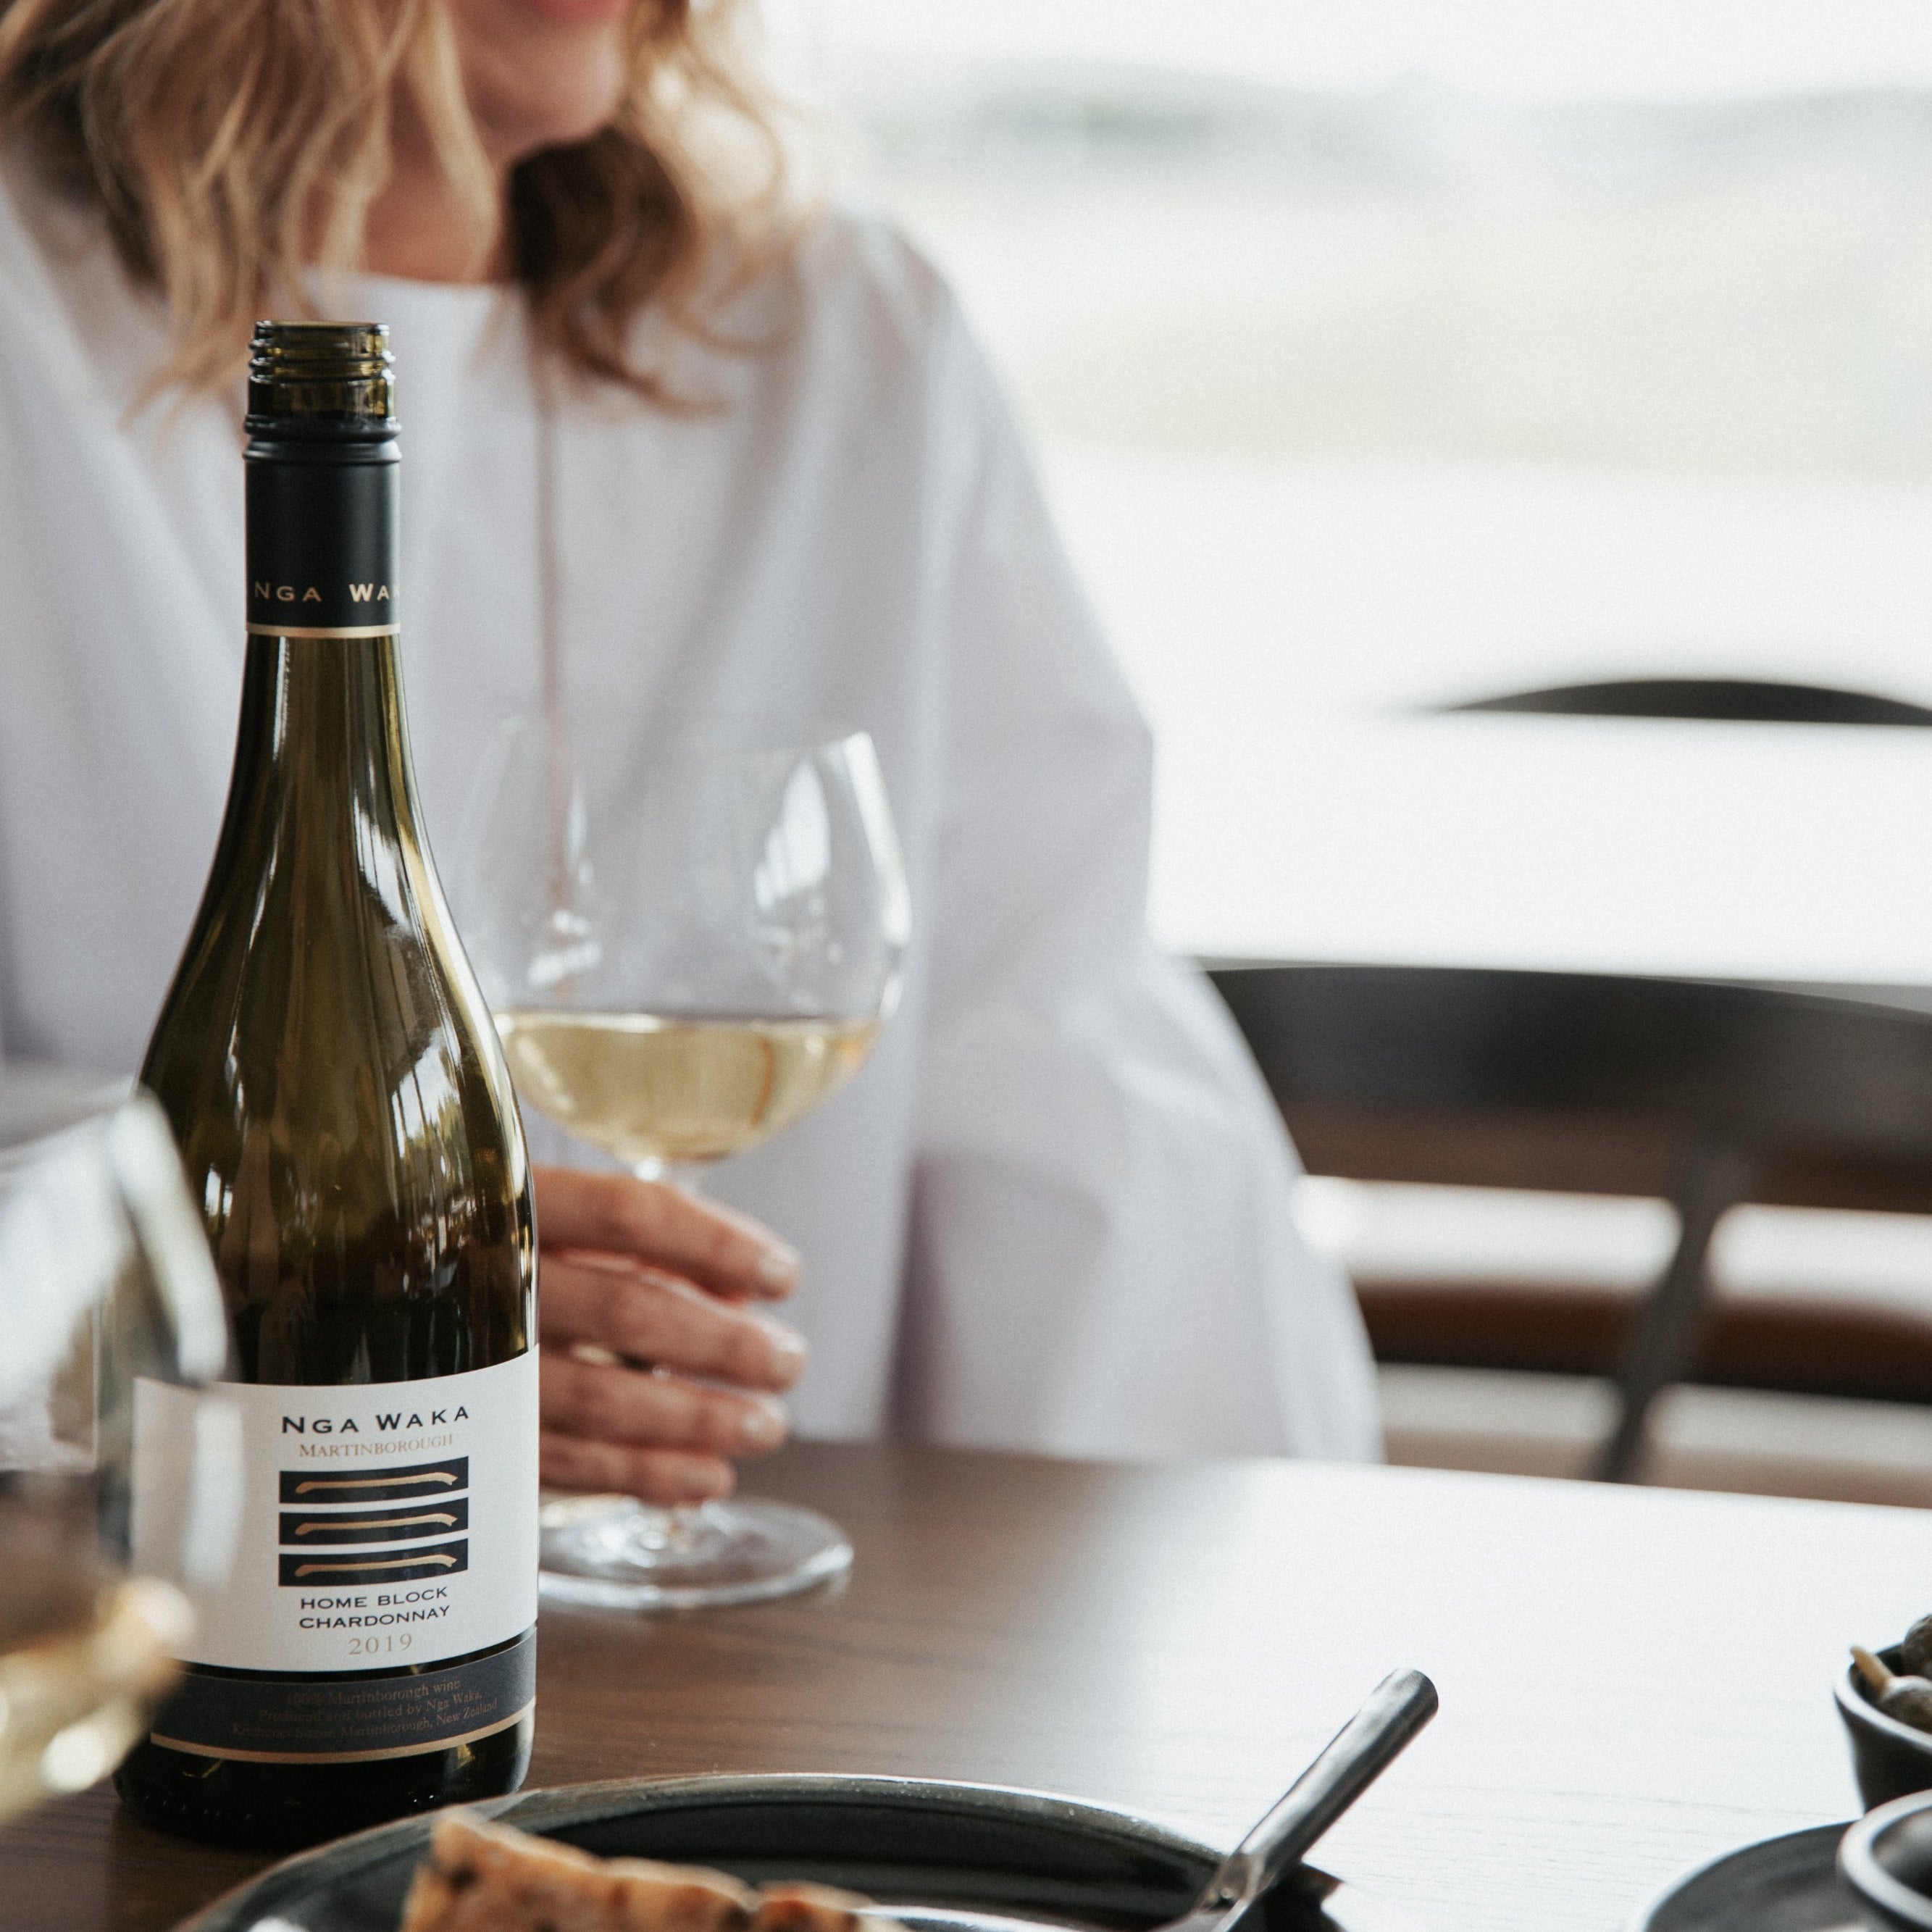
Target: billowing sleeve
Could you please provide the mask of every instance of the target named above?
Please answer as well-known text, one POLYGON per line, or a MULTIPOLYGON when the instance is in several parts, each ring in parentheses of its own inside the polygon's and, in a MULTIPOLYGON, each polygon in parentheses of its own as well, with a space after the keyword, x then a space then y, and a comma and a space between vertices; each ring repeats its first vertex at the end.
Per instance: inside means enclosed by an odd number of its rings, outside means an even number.
POLYGON ((1116 1457, 1275 1453, 1349 1460, 1378 1454, 1372 1371, 1357 1307, 1339 1269, 1304 1245, 1292 1214, 1297 1160, 1240 1039, 1204 980, 1151 945, 1144 922, 1152 767, 1150 735, 1072 578, 1007 410, 977 355, 957 328, 945 408, 973 442, 942 593, 946 646, 944 785, 934 865, 902 1366, 901 1427, 926 1439, 1116 1457))

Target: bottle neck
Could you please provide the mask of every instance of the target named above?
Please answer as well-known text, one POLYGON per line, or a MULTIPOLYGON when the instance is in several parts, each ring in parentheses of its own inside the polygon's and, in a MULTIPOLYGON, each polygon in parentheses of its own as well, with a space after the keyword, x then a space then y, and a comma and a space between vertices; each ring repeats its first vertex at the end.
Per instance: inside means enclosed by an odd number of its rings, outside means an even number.
POLYGON ((417 838, 415 798, 397 655, 398 460, 395 442, 255 438, 247 452, 248 653, 232 790, 238 837, 287 824, 291 814, 356 869, 364 869, 367 839, 417 838))
POLYGON ((417 836, 416 800, 395 638, 392 634, 358 638, 257 634, 250 636, 244 679, 233 789, 248 820, 262 827, 295 813, 315 832, 363 842, 368 837, 417 836))
POLYGON ((248 629, 256 635, 361 638, 395 632, 398 623, 397 572, 400 466, 396 442, 255 437, 245 458, 248 629))

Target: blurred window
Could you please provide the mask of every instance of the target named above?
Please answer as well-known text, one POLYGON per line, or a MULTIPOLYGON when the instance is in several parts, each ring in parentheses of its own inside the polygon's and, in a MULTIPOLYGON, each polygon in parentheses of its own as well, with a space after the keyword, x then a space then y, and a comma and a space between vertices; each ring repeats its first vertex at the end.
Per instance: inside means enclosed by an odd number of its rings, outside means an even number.
POLYGON ((859 186, 892 208, 954 279, 1028 427, 1083 574, 1144 701, 1180 740, 1204 729, 1188 686, 1211 662, 1293 718, 1347 718, 1548 684, 1652 675, 1745 675, 1932 695, 1932 9, 1915 0, 1199 0, 1188 7, 1136 0, 785 0, 780 40, 844 113, 859 186))

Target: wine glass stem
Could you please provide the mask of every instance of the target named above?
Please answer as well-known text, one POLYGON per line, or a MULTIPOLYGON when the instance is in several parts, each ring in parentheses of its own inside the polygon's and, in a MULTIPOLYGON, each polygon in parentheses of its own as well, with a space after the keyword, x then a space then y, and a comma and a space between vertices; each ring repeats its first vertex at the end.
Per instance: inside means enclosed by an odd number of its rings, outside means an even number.
POLYGON ((640 1180, 675 1185, 688 1193, 701 1194, 701 1165, 695 1162, 675 1161, 659 1156, 646 1156, 633 1162, 633 1172, 640 1180))
MULTIPOLYGON (((688 1193, 700 1194, 700 1165, 693 1162, 678 1162, 658 1156, 646 1156, 634 1162, 633 1171, 640 1180, 676 1186, 688 1193)), ((668 1546, 674 1550, 690 1546, 696 1539, 716 1507, 712 1502, 668 1505, 669 1524, 665 1539, 668 1546)))

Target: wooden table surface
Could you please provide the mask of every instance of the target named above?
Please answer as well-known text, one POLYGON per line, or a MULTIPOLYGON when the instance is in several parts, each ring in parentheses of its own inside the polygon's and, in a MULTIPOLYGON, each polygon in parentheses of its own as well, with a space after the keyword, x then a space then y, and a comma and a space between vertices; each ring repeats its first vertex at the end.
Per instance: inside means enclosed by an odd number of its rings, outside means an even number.
MULTIPOLYGON (((1932 1601, 1932 1515, 1874 1508, 1416 1472, 1248 1462, 1121 1468, 924 1449, 800 1446, 758 1471, 756 1487, 826 1507, 852 1530, 859 1560, 844 1590, 779 1604, 669 1620, 546 1610, 532 1785, 644 1774, 812 1770, 914 1774, 1028 1785, 1134 1808, 1217 1843, 1232 1843, 1389 1668, 1415 1664, 1438 1682, 1442 1714, 1322 1848, 1319 1861, 1439 1928, 1609 1932, 1674 1870, 1731 1845, 1852 1814, 1856 1802, 1828 1689, 1847 1641, 1889 1641, 1932 1601)), ((10 1932, 158 1932, 263 1862, 173 1842, 121 1817, 104 1787, 47 1808, 0 1834, 0 1922, 10 1932)))

